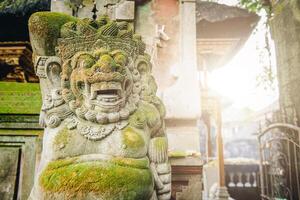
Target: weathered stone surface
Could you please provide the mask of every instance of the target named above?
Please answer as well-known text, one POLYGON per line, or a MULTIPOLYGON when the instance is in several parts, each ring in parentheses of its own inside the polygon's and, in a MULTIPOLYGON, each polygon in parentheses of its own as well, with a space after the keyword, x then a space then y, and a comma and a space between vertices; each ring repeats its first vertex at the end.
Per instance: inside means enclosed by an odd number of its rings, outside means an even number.
POLYGON ((11 130, 7 129, 5 130, 1 129, 0 134, 0 199, 16 199, 17 197, 21 199, 28 199, 33 184, 36 159, 39 153, 41 142, 38 137, 38 133, 32 130, 27 132, 22 130, 11 130))
POLYGON ((14 195, 14 192, 17 186, 16 185, 16 180, 18 179, 17 174, 18 170, 19 158, 19 150, 21 149, 8 147, 3 147, 1 148, 0 157, 0 199, 4 200, 8 200, 13 199, 14 195))
POLYGON ((300 75, 300 68, 299 66, 300 58, 299 54, 300 50, 300 36, 299 34, 300 22, 296 16, 299 15, 299 11, 298 4, 294 3, 298 1, 283 1, 273 5, 274 15, 270 23, 271 27, 272 37, 275 43, 277 70, 279 86, 279 96, 280 104, 281 108, 286 110, 288 119, 288 122, 292 123, 294 119, 294 108, 297 114, 298 120, 300 115, 300 97, 299 93, 300 75))
POLYGON ((116 5, 116 9, 115 13, 117 21, 118 20, 133 20, 135 12, 134 13, 135 7, 135 2, 133 1, 123 1, 116 5))
POLYGON ((40 78, 43 101, 41 116, 41 123, 45 128, 42 158, 37 177, 30 199, 34 200, 51 199, 137 199, 170 199, 170 179, 165 178, 171 174, 167 154, 167 141, 165 136, 164 123, 163 119, 165 115, 164 105, 156 95, 157 86, 154 79, 151 75, 151 67, 150 58, 145 52, 145 45, 141 40, 141 36, 133 34, 133 29, 130 23, 112 21, 106 16, 102 16, 94 21, 87 19, 82 20, 58 13, 35 13, 30 20, 30 32, 35 56, 37 72, 40 78), (55 34, 49 36, 48 31, 55 34))
POLYGON ((190 179, 187 186, 182 189, 182 192, 177 192, 176 197, 177 200, 201 200, 202 198, 202 185, 201 176, 199 175, 197 176, 195 176, 190 179))
POLYGON ((171 87, 167 88, 164 92, 163 100, 166 104, 167 118, 180 118, 189 119, 198 118, 200 114, 200 85, 197 67, 196 56, 197 55, 196 48, 196 1, 189 1, 182 0, 180 3, 180 13, 181 11, 180 20, 180 45, 181 49, 180 56, 180 63, 177 70, 177 74, 176 81, 171 87), (185 27, 189 27, 188 29, 185 27))

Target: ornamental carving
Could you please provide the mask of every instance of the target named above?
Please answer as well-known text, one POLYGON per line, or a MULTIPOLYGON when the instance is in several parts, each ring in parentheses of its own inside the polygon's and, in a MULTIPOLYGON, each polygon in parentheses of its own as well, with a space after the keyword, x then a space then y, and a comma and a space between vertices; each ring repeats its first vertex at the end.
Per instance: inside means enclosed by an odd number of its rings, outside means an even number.
POLYGON ((165 134, 164 120, 165 112, 162 102, 156 95, 157 86, 151 72, 150 56, 145 53, 145 44, 141 41, 141 36, 134 34, 132 26, 126 22, 118 22, 110 20, 107 16, 102 16, 95 20, 73 18, 63 14, 44 12, 32 15, 29 23, 31 39, 35 55, 35 70, 40 79, 43 96, 43 104, 40 117, 40 122, 45 128, 42 157, 36 180, 29 199, 33 200, 52 199, 98 199, 109 200, 114 199, 143 200, 170 199, 171 181, 170 167, 167 155, 167 140, 165 134), (51 45, 46 44, 51 41, 51 45))

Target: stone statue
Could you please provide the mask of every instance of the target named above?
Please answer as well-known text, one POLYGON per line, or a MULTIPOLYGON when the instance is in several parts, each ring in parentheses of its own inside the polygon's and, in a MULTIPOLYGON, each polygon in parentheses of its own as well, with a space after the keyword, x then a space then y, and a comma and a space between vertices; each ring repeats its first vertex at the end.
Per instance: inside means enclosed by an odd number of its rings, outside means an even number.
POLYGON ((156 95, 157 86, 151 72, 150 58, 145 52, 145 45, 142 41, 140 36, 133 33, 133 28, 129 23, 112 21, 106 16, 102 16, 94 21, 90 19, 80 19, 60 13, 46 12, 40 12, 32 15, 29 21, 30 37, 33 48, 36 74, 40 77, 40 82, 43 99, 40 121, 45 127, 41 160, 37 171, 35 183, 29 199, 34 200, 92 199, 109 200, 158 200, 170 199, 171 181, 171 176, 167 153, 167 139, 165 133, 164 121, 165 111, 162 102, 156 95))

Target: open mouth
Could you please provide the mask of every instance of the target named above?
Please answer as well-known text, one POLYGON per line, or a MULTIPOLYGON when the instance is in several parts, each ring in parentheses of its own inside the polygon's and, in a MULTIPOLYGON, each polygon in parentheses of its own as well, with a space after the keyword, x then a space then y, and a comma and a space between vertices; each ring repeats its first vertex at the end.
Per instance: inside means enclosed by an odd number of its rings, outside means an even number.
POLYGON ((112 89, 109 89, 105 90, 100 90, 96 92, 97 94, 96 99, 103 102, 115 102, 119 100, 121 95, 121 91, 120 90, 112 89))
POLYGON ((122 91, 121 84, 115 83, 113 84, 102 84, 92 85, 91 90, 91 103, 95 105, 96 106, 105 107, 105 108, 109 107, 113 107, 119 105, 122 101, 122 91))

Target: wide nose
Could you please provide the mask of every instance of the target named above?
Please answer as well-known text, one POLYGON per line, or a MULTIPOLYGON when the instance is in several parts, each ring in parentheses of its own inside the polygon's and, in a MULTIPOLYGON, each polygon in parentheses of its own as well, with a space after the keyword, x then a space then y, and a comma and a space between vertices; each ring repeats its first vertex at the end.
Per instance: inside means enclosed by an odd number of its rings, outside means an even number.
POLYGON ((116 63, 113 58, 109 55, 104 55, 102 56, 101 56, 99 60, 97 62, 95 67, 97 72, 101 72, 108 73, 116 71, 117 67, 116 63))

